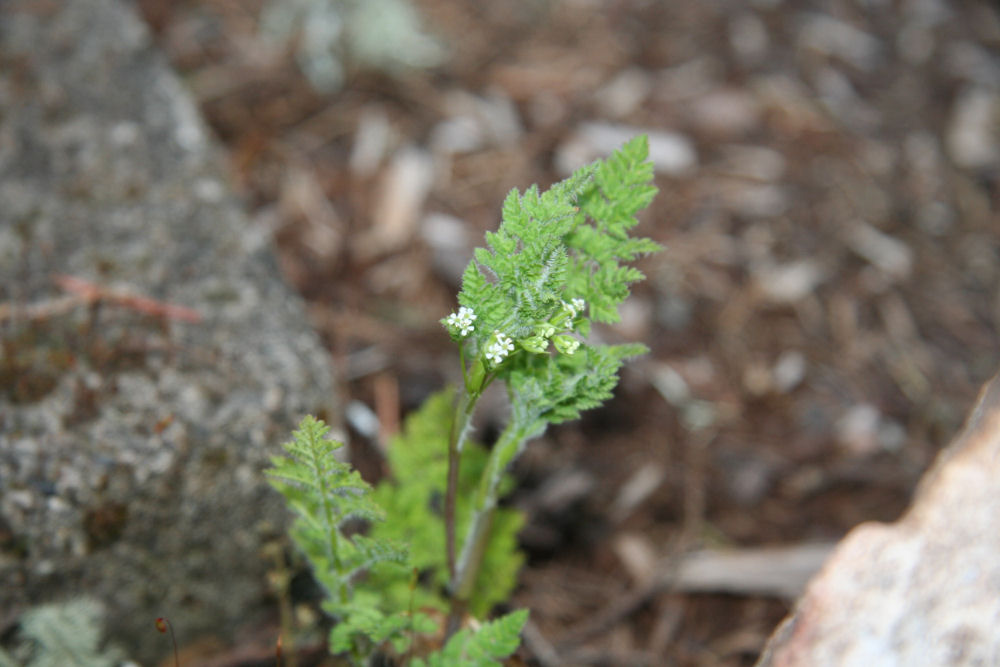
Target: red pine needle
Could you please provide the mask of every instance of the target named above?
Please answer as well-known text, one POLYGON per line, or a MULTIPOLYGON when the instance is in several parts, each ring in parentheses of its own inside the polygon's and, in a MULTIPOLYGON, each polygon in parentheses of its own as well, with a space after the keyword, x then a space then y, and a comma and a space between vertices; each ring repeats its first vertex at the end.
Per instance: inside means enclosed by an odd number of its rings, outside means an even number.
POLYGON ((201 313, 193 309, 178 305, 157 300, 130 292, 108 288, 79 277, 67 275, 53 275, 53 281, 62 289, 77 297, 86 303, 93 303, 97 301, 104 300, 148 315, 193 323, 199 323, 202 319, 201 313))

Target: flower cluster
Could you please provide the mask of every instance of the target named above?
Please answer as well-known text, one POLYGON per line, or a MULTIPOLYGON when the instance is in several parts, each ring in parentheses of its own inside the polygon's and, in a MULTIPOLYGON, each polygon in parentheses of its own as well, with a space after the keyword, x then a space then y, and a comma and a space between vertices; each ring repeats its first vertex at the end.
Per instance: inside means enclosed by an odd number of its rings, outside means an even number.
POLYGON ((584 299, 580 298, 573 298, 568 304, 564 302, 563 304, 569 313, 570 319, 574 318, 583 311, 586 305, 584 299))
POLYGON ((527 351, 537 354, 545 353, 550 342, 554 343, 557 351, 563 354, 571 355, 575 353, 581 344, 579 340, 569 335, 575 330, 574 321, 578 315, 582 313, 586 306, 584 299, 576 297, 570 300, 561 302, 561 308, 548 320, 535 325, 530 335, 518 340, 518 344, 527 351))
POLYGON ((581 345, 580 341, 568 335, 561 334, 554 337, 553 340, 554 345, 559 352, 568 355, 573 355, 581 345))
POLYGON ((468 336, 474 329, 474 321, 477 317, 474 311, 470 308, 464 306, 459 308, 458 312, 450 314, 445 321, 446 326, 450 329, 457 332, 463 337, 468 336))
POLYGON ((495 365, 500 364, 509 354, 514 348, 513 341, 502 333, 497 331, 494 334, 495 339, 486 349, 485 357, 495 365))

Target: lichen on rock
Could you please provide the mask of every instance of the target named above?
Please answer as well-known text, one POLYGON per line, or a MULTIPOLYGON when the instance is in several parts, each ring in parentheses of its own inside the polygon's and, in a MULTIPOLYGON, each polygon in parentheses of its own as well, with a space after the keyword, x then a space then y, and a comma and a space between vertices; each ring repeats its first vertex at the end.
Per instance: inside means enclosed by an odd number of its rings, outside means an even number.
POLYGON ((88 594, 106 605, 110 636, 145 663, 161 656, 151 630, 155 618, 168 612, 178 632, 190 638, 206 632, 223 636, 261 612, 266 564, 259 552, 265 540, 284 532, 284 511, 260 474, 280 440, 305 413, 330 415, 333 398, 329 359, 307 324, 302 303, 282 281, 266 235, 255 229, 229 193, 222 165, 193 103, 152 43, 130 5, 116 0, 81 0, 44 4, 14 1, 0 6, 0 362, 0 609, 18 611, 38 602, 88 594), (73 300, 54 280, 69 275, 120 297, 73 300), (141 303, 173 304, 200 315, 196 322, 137 307, 141 303))

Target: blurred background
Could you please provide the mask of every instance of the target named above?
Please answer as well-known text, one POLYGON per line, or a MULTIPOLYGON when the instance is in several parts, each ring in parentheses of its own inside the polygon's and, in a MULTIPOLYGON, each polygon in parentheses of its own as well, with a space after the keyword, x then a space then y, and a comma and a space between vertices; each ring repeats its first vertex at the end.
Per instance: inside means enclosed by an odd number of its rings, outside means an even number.
MULTIPOLYGON (((599 331, 606 338, 645 341, 652 351, 626 368, 616 400, 579 422, 552 430, 531 446, 515 470, 521 486, 510 501, 530 514, 522 539, 528 559, 513 605, 532 609, 532 625, 523 655, 528 664, 750 665, 791 602, 759 591, 694 592, 653 585, 683 552, 835 541, 860 521, 898 518, 922 472, 959 428, 978 391, 1000 362, 1000 13, 993 2, 929 0, 530 0, 475 3, 458 0, 137 0, 156 37, 227 150, 232 177, 258 225, 274 232, 285 277, 308 301, 310 317, 334 355, 354 461, 370 481, 383 474, 382 450, 406 413, 458 374, 454 350, 437 321, 454 309, 460 273, 486 230, 494 229, 508 189, 550 184, 637 134, 648 132, 660 193, 637 231, 668 248, 639 264, 648 277, 625 305, 621 325, 599 331)), ((488 441, 503 412, 497 403, 478 431, 488 441)))

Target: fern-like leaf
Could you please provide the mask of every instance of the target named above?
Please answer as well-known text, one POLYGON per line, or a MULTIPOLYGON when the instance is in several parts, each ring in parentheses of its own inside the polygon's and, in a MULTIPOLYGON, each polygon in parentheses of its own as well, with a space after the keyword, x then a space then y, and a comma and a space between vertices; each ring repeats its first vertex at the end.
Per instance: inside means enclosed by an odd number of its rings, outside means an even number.
MULTIPOLYGON (((20 620, 23 652, 30 656, 25 663, 29 667, 62 667, 66 665, 77 665, 81 667, 113 667, 123 658, 115 648, 100 650, 101 638, 100 622, 104 611, 98 601, 88 598, 80 598, 61 603, 40 606, 27 611, 20 620)), ((4 654, 4 661, 16 664, 11 656, 4 654)))
POLYGON ((453 667, 459 665, 466 667, 499 667, 503 659, 508 657, 520 646, 520 635, 528 616, 527 610, 518 610, 485 624, 476 632, 464 629, 454 635, 440 652, 429 655, 426 661, 417 659, 413 663, 414 667, 453 667))
POLYGON ((475 309, 479 318, 474 339, 477 349, 485 344, 495 330, 517 338, 529 335, 533 326, 551 316, 559 307, 563 298, 570 262, 565 239, 579 223, 579 211, 576 203, 588 186, 593 169, 584 169, 541 194, 536 186, 531 187, 521 196, 515 189, 509 193, 503 205, 503 221, 498 231, 486 233, 487 248, 477 248, 463 276, 463 287, 458 300, 463 305, 475 309))
POLYGON ((285 498, 288 505, 298 516, 289 534, 312 566, 317 581, 327 589, 329 596, 324 608, 339 621, 334 630, 334 650, 358 653, 361 648, 379 644, 389 639, 402 641, 407 635, 400 629, 410 625, 401 608, 390 608, 355 591, 358 578, 381 567, 406 571, 400 565, 407 563, 407 552, 390 541, 343 531, 345 523, 359 519, 377 524, 385 519, 384 511, 371 499, 371 488, 349 464, 336 460, 335 453, 343 444, 326 438, 329 429, 323 422, 312 417, 305 417, 293 435, 293 440, 283 445, 288 456, 272 457, 272 468, 266 471, 272 484, 285 498))

